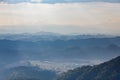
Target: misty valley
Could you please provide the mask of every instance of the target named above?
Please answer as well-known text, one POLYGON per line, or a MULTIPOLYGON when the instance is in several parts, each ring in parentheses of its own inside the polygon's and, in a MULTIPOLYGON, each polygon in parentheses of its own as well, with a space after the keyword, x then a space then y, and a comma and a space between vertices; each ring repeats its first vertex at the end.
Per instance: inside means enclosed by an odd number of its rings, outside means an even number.
POLYGON ((45 32, 38 32, 40 33, 35 33, 29 34, 31 33, 13 34, 0 34, 0 80, 120 80, 120 38, 119 36, 97 35, 79 35, 75 34, 71 35, 64 35, 55 33, 45 32))
POLYGON ((0 80, 120 80, 120 0, 0 0, 0 80))

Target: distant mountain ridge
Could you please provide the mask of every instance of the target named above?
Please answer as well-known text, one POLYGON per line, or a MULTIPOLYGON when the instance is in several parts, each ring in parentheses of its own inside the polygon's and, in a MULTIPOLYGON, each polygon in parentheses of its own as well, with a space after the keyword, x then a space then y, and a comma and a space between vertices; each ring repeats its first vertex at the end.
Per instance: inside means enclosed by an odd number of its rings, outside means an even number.
POLYGON ((91 66, 85 66, 71 70, 67 71, 69 72, 64 73, 57 78, 56 80, 120 80, 120 56, 107 62, 105 62, 99 65, 91 66))
POLYGON ((48 41, 54 41, 59 39, 60 40, 66 40, 77 39, 81 39, 96 38, 109 38, 114 37, 116 36, 104 35, 98 35, 100 34, 96 35, 98 34, 94 35, 86 35, 88 34, 84 35, 77 34, 67 35, 68 34, 65 35, 56 33, 48 32, 40 32, 36 33, 27 33, 13 34, 7 33, 9 34, 5 33, 7 34, 0 34, 0 39, 3 40, 1 39, 12 40, 16 40, 31 41, 41 41, 42 40, 43 41, 48 40, 46 41, 50 40, 48 41))

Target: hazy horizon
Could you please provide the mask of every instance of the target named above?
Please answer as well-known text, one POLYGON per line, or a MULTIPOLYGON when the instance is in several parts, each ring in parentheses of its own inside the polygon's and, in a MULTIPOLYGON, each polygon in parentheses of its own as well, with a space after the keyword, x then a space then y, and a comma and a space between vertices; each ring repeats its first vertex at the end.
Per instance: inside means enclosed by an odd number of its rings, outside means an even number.
POLYGON ((120 36, 120 5, 119 1, 107 0, 100 0, 96 1, 92 0, 86 0, 84 3, 84 0, 74 0, 76 1, 70 0, 57 0, 59 1, 53 0, 21 0, 17 1, 13 0, 0 0, 0 33, 33 33, 43 31, 47 32, 51 32, 65 34, 74 34, 72 33, 79 34, 97 34, 116 35, 120 36))

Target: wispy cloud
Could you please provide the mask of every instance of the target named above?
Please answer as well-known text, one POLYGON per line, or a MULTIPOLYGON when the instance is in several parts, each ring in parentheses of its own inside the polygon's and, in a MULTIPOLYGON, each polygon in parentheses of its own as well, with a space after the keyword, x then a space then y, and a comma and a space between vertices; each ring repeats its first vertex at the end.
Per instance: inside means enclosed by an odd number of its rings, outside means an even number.
POLYGON ((43 1, 44 0, 31 0, 31 2, 34 2, 39 3, 43 1))

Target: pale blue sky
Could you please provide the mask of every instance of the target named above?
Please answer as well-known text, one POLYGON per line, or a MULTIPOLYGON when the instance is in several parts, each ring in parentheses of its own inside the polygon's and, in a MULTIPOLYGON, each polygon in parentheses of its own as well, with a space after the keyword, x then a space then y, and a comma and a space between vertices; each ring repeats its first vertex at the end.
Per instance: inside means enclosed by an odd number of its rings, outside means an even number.
POLYGON ((119 3, 120 1, 120 0, 0 0, 1 2, 14 3, 26 2, 37 3, 64 3, 77 2, 106 2, 119 3))

